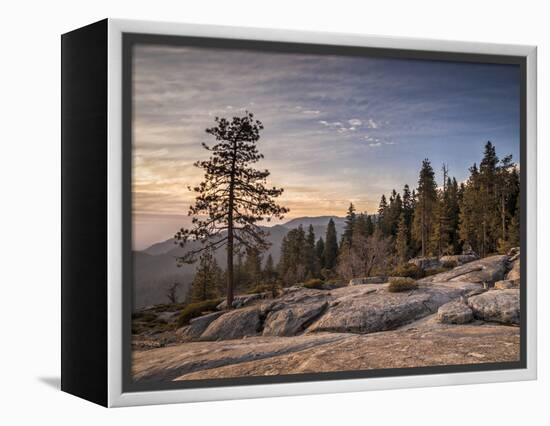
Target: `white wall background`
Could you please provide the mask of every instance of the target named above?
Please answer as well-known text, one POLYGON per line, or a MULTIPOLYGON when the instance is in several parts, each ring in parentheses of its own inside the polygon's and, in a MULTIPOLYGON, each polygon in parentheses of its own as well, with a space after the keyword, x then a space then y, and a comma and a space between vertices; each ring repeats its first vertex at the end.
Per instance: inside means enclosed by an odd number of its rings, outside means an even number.
POLYGON ((539 171, 539 257, 539 380, 534 382, 437 388, 164 406, 106 410, 58 391, 60 346, 59 326, 60 313, 60 34, 105 17, 141 19, 341 32, 539 45, 539 162, 541 170, 550 159, 547 141, 549 130, 550 39, 548 14, 542 1, 423 1, 321 1, 278 0, 126 1, 8 1, 0 4, 1 25, 0 132, 0 260, 0 422, 6 425, 44 423, 93 425, 128 424, 136 425, 189 424, 289 425, 348 424, 456 425, 471 424, 542 424, 548 420, 548 398, 550 387, 548 330, 550 301, 546 287, 549 225, 543 218, 549 214, 550 167, 539 171))

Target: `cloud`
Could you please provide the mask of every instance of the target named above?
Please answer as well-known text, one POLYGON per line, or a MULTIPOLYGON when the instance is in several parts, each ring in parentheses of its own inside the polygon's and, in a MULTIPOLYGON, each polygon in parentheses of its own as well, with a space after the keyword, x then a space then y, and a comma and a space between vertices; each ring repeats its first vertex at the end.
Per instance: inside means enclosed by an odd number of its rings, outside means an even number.
POLYGON ((367 128, 371 129, 375 129, 379 128, 379 123, 375 122, 372 118, 369 118, 366 124, 367 128))
POLYGON ((340 134, 344 134, 350 132, 356 131, 358 126, 357 121, 356 121, 352 119, 347 122, 353 121, 356 124, 349 127, 345 126, 342 122, 338 121, 333 122, 329 122, 325 120, 320 120, 319 123, 326 127, 330 128, 331 129, 336 130, 336 132, 340 134))
POLYGON ((355 57, 272 53, 264 51, 138 45, 134 51, 134 160, 135 214, 185 214, 192 198, 186 185, 200 182, 203 173, 192 164, 207 155, 201 147, 200 142, 212 143, 212 138, 204 130, 214 125, 213 116, 232 118, 246 106, 266 126, 261 135, 260 150, 265 157, 257 167, 271 170, 268 184, 285 187, 284 200, 293 202, 293 214, 341 214, 349 200, 370 197, 377 202, 381 194, 406 183, 413 186, 417 178, 418 166, 427 155, 435 164, 447 162, 459 181, 465 178, 469 166, 482 155, 480 141, 494 139, 500 152, 519 156, 519 67, 510 66, 355 57), (398 145, 403 155, 391 155, 391 145, 398 145), (308 195, 307 188, 322 188, 319 194, 308 195), (305 200, 303 212, 296 207, 299 200, 305 200))

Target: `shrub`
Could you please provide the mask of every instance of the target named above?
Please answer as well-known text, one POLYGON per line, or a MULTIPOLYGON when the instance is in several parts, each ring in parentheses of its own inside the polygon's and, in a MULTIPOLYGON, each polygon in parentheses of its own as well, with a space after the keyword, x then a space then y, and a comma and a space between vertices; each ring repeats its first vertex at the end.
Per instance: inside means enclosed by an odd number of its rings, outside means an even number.
POLYGON ((139 318, 134 318, 132 322, 132 334, 142 334, 140 333, 154 334, 172 330, 175 328, 175 324, 172 322, 167 322, 166 320, 156 317, 156 315, 151 313, 144 313, 139 316, 139 318))
POLYGON ((418 288, 417 283, 412 278, 406 277, 397 277, 395 278, 391 278, 389 283, 388 290, 390 292, 402 292, 412 290, 418 288))
POLYGON ((419 279, 425 277, 425 271, 420 268, 414 264, 410 263, 405 263, 400 265, 393 270, 391 274, 392 276, 401 277, 407 277, 415 279, 419 279))
POLYGON ((271 292, 274 285, 272 285, 261 283, 263 284, 258 284, 253 287, 248 289, 246 292, 248 294, 253 294, 271 292))
POLYGON ((132 314, 132 319, 134 320, 138 320, 146 322, 154 321, 157 317, 154 313, 150 312, 136 312, 132 314))
POLYGON ((322 289, 324 285, 324 281, 320 279, 314 278, 306 281, 303 285, 305 288, 312 289, 322 289))
POLYGON ((201 316, 204 312, 215 311, 217 306, 224 299, 211 299, 205 301, 197 302, 188 304, 181 312, 178 318, 177 323, 179 327, 183 326, 188 324, 191 319, 201 316))

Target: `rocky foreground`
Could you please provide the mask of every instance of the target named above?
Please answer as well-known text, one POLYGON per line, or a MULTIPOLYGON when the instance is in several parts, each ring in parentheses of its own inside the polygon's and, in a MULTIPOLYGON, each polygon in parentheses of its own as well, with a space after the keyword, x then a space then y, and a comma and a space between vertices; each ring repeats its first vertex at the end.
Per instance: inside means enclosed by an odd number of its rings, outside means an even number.
MULTIPOLYGON (((517 254, 468 261, 455 268, 417 281, 418 288, 404 292, 389 292, 387 283, 375 284, 361 284, 326 290, 295 287, 286 289, 280 297, 268 299, 265 295, 251 295, 238 297, 232 310, 226 310, 223 304, 215 311, 191 320, 190 324, 175 331, 167 331, 154 336, 134 335, 133 372, 136 381, 164 381, 372 369, 519 361, 519 324, 520 320, 519 281, 519 259, 517 254)), ((177 313, 163 312, 158 314, 168 320, 177 313)))

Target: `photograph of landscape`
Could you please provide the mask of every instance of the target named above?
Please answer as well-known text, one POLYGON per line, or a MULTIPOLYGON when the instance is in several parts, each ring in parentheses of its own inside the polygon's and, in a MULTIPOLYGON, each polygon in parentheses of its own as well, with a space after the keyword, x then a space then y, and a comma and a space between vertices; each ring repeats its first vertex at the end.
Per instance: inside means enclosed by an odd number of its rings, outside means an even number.
POLYGON ((520 69, 517 65, 413 59, 203 46, 137 43, 132 48, 132 274, 131 373, 134 383, 149 385, 207 380, 445 366, 498 365, 520 361, 520 69))

